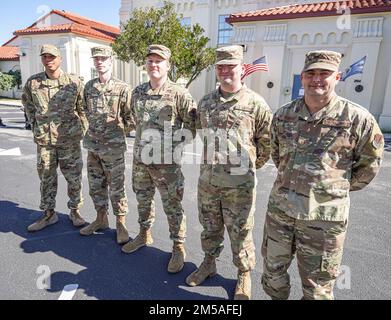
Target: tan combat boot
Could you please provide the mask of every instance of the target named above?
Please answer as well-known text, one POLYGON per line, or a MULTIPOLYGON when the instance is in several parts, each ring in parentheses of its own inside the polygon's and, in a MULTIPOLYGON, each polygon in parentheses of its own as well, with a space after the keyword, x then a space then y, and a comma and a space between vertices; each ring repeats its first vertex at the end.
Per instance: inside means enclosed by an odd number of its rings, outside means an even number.
POLYGON ((185 253, 184 243, 174 242, 173 250, 172 253, 171 258, 169 262, 168 267, 167 269, 169 273, 177 273, 181 271, 183 269, 184 265, 184 261, 186 257, 186 251, 185 253))
POLYGON ((146 245, 151 245, 153 242, 152 233, 151 235, 151 230, 146 228, 140 228, 140 231, 136 238, 128 243, 122 247, 122 252, 127 253, 131 253, 146 245))
POLYGON ((116 224, 117 242, 119 244, 123 244, 128 242, 129 240, 129 236, 128 231, 125 225, 126 219, 126 217, 124 216, 117 216, 116 219, 117 219, 116 224))
POLYGON ((80 212, 78 209, 71 209, 69 216, 70 220, 71 220, 74 227, 80 227, 86 224, 86 221, 81 217, 80 212))
POLYGON ((102 209, 97 212, 97 219, 89 225, 86 227, 80 230, 80 234, 84 236, 88 236, 99 230, 101 230, 109 228, 108 215, 108 213, 106 209, 102 209))
POLYGON ((244 272, 239 270, 238 273, 238 278, 236 287, 235 292, 234 300, 250 300, 251 298, 251 280, 250 271, 248 271, 244 272))
POLYGON ((31 232, 36 232, 56 223, 60 220, 59 219, 56 213, 53 209, 49 209, 44 211, 44 216, 42 217, 34 223, 29 226, 28 227, 28 231, 31 232))
POLYGON ((207 255, 206 255, 200 267, 186 278, 186 283, 190 286, 197 286, 204 282, 208 277, 213 277, 217 273, 215 257, 207 255))

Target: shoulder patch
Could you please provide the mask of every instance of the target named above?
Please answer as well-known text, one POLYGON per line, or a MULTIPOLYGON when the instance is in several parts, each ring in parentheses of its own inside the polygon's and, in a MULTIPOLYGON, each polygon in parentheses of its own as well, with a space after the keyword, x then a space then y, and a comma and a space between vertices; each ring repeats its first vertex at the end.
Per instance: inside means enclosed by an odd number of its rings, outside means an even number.
POLYGON ((383 136, 380 134, 376 134, 373 139, 372 144, 375 149, 378 149, 383 146, 383 136))

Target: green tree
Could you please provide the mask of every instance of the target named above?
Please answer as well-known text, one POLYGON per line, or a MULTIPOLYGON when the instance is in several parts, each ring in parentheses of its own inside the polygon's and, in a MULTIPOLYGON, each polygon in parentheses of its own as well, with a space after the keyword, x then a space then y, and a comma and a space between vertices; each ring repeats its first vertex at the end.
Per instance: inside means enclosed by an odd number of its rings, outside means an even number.
POLYGON ((132 12, 130 18, 126 24, 122 25, 123 31, 113 45, 113 49, 121 60, 126 61, 133 60, 139 67, 145 64, 145 53, 149 44, 162 44, 172 49, 171 68, 169 76, 171 80, 175 82, 181 78, 187 79, 187 88, 197 78, 204 69, 209 69, 214 62, 215 56, 215 52, 214 48, 207 48, 209 38, 203 36, 204 30, 198 23, 191 27, 181 25, 180 21, 183 17, 182 15, 178 16, 174 9, 174 4, 165 0, 163 8, 157 8, 137 9, 132 12))
POLYGON ((17 85, 17 80, 16 76, 0 72, 0 90, 8 91, 9 90, 13 88, 17 85))
POLYGON ((21 72, 20 70, 16 70, 14 71, 12 70, 7 73, 15 78, 15 82, 18 87, 21 86, 22 83, 21 72))

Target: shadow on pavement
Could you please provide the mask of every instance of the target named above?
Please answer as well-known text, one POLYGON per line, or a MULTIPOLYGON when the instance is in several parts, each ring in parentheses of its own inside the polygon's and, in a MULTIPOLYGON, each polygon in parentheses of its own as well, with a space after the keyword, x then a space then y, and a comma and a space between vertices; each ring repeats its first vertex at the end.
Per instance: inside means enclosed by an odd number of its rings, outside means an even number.
MULTIPOLYGON (((82 237, 76 229, 72 226, 67 214, 58 213, 60 222, 37 233, 28 233, 26 227, 41 216, 41 212, 20 207, 15 203, 8 201, 0 201, 0 233, 13 233, 25 239, 19 246, 28 254, 43 252, 51 252, 85 268, 76 274, 68 272, 56 272, 51 275, 51 288, 48 292, 61 292, 66 285, 73 284, 78 284, 80 289, 88 296, 101 300, 205 300, 209 299, 218 300, 223 298, 196 293, 189 291, 185 281, 186 276, 197 268, 192 262, 186 262, 184 269, 178 274, 172 275, 165 271, 170 257, 170 252, 165 252, 155 247, 145 247, 130 255, 123 254, 120 247, 115 241, 116 233, 113 229, 88 237, 82 237)), ((231 279, 227 279, 218 275, 210 279, 206 280, 204 285, 210 287, 223 287, 230 297, 235 289, 236 281, 231 279)))

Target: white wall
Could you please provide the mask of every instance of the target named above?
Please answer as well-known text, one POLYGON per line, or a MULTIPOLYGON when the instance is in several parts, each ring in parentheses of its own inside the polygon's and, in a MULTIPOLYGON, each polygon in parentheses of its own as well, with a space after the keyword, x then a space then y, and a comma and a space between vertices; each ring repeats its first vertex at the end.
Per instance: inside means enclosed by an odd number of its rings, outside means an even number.
POLYGON ((367 55, 367 59, 363 74, 355 75, 338 84, 336 88, 337 93, 367 108, 381 123, 383 128, 391 129, 391 85, 389 55, 391 51, 391 13, 377 13, 371 14, 350 16, 350 20, 341 25, 339 17, 326 17, 241 23, 235 24, 235 35, 233 42, 246 44, 248 48, 245 59, 248 63, 264 55, 267 56, 270 72, 258 72, 251 75, 245 80, 249 87, 263 95, 274 110, 291 99, 291 93, 286 94, 286 89, 293 87, 293 74, 300 74, 303 67, 305 54, 309 51, 322 49, 338 51, 346 56, 342 59, 340 70, 343 71, 356 61, 367 55), (361 92, 356 92, 355 88, 360 83, 365 89, 361 92), (274 83, 273 89, 268 89, 266 85, 269 80, 274 83), (247 36, 252 33, 256 35, 252 37, 247 36))
POLYGON ((16 70, 20 70, 20 65, 19 61, 0 61, 0 72, 7 73, 11 70, 15 71, 16 70))
POLYGON ((36 22, 38 24, 34 27, 41 28, 47 27, 49 26, 65 24, 72 23, 72 21, 61 16, 57 14, 50 14, 50 15, 43 17, 36 22))
POLYGON ((71 72, 78 74, 83 77, 85 83, 91 79, 91 69, 94 68, 93 61, 91 57, 91 48, 97 46, 105 46, 110 47, 109 43, 102 41, 90 39, 74 36, 72 36, 69 46, 73 46, 69 53, 73 53, 73 63, 74 67, 71 72))
POLYGON ((91 57, 91 48, 95 46, 109 46, 109 43, 102 41, 80 37, 72 34, 67 33, 65 34, 58 34, 26 36, 21 36, 21 52, 25 52, 26 56, 22 56, 20 61, 22 73, 22 82, 25 83, 29 77, 44 70, 41 62, 40 53, 40 49, 43 44, 51 44, 56 45, 60 49, 62 56, 62 63, 61 68, 66 72, 80 75, 84 79, 85 83, 91 79, 91 68, 93 68, 93 63, 91 57))
POLYGON ((50 44, 58 46, 61 52, 62 58, 63 59, 62 66, 63 70, 68 70, 68 67, 72 69, 71 60, 68 53, 69 47, 68 43, 72 37, 68 34, 45 34, 41 35, 35 35, 21 36, 19 37, 21 42, 20 49, 21 53, 26 55, 20 57, 20 61, 22 73, 22 79, 23 85, 29 77, 44 70, 42 65, 40 56, 40 52, 42 45, 46 44, 50 44))

